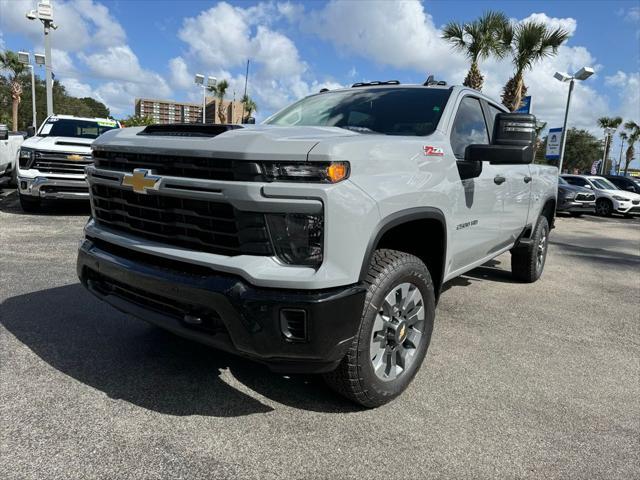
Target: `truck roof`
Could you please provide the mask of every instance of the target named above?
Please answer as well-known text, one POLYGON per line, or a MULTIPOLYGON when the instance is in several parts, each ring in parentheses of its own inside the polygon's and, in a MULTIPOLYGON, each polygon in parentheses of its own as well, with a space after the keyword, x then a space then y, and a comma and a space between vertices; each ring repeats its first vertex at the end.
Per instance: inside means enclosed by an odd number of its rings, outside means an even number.
POLYGON ((81 117, 72 115, 60 114, 54 114, 47 118, 73 119, 91 121, 107 121, 111 122, 115 121, 114 119, 101 117, 81 117))

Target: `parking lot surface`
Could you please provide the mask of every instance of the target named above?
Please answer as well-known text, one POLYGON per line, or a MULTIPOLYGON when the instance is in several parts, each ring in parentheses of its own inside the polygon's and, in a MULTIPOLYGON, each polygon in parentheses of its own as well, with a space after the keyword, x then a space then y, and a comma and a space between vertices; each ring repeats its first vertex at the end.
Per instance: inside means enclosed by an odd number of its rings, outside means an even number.
POLYGON ((553 234, 545 272, 540 282, 528 285, 511 281, 508 254, 448 284, 439 304, 431 346, 424 365, 407 392, 394 402, 376 410, 363 410, 329 391, 317 377, 281 377, 256 364, 194 344, 122 314, 93 298, 79 285, 75 271, 76 250, 89 209, 84 205, 62 204, 36 216, 22 213, 14 193, 6 190, 0 196, 0 478, 254 478, 258 479, 329 478, 536 478, 625 479, 640 478, 640 220, 617 218, 559 218, 553 234))

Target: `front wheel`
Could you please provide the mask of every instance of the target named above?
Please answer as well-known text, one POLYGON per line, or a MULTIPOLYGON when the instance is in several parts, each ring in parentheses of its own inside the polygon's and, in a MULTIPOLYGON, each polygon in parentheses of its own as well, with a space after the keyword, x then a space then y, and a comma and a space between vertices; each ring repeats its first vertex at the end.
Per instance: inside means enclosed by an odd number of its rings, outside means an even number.
POLYGON ((428 269, 419 258, 400 251, 381 249, 374 252, 365 281, 368 287, 359 329, 342 361, 335 371, 323 375, 329 386, 348 398, 366 407, 375 407, 385 404, 400 395, 408 386, 421 366, 429 345, 435 314, 435 300, 433 284, 428 269))
POLYGON ((612 215, 613 206, 610 200, 606 199, 599 199, 596 204, 596 215, 608 217, 612 215))
POLYGON ((512 274, 517 280, 527 283, 532 283, 539 279, 542 274, 545 264, 548 246, 549 230, 549 226, 546 217, 540 216, 531 237, 531 241, 517 247, 512 250, 511 264, 512 274))

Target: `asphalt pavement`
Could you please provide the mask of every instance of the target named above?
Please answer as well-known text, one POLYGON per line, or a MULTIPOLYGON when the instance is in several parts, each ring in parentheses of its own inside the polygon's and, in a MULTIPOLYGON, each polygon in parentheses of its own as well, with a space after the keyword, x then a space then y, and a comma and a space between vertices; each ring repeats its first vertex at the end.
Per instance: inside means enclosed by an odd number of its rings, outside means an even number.
POLYGON ((331 393, 317 377, 275 375, 259 365, 186 341, 122 314, 93 298, 79 285, 75 270, 76 250, 89 212, 85 205, 63 203, 34 216, 22 213, 14 192, 4 190, 0 198, 0 479, 84 478, 206 479, 288 479, 503 478, 631 479, 640 477, 640 219, 559 218, 553 234, 543 279, 529 286, 511 281, 508 254, 449 283, 439 303, 431 346, 423 367, 406 393, 387 406, 366 411, 331 393))

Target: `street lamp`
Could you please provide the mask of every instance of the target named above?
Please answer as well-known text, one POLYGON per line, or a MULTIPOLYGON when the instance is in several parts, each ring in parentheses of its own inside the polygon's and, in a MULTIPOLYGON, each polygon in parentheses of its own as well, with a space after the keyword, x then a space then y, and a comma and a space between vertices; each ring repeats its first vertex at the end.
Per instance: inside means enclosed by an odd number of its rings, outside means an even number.
POLYGON ((205 78, 203 74, 196 74, 194 80, 196 84, 201 86, 203 90, 202 116, 202 124, 206 123, 205 111, 206 109, 206 92, 208 88, 216 87, 217 79, 214 77, 208 75, 206 85, 204 81, 205 78))
POLYGON ((29 20, 40 20, 44 26, 44 32, 45 54, 44 58, 46 85, 47 111, 48 116, 53 115, 52 75, 51 56, 51 51, 50 30, 59 28, 53 22, 52 6, 49 0, 39 0, 37 6, 36 10, 31 10, 25 14, 29 20))
POLYGON ((32 124, 34 128, 37 128, 36 111, 35 83, 34 72, 34 68, 30 61, 30 55, 28 52, 20 51, 18 53, 18 58, 20 62, 30 69, 31 73, 31 80, 32 102, 32 124))
POLYGON ((572 76, 566 73, 560 72, 556 72, 553 77, 562 82, 570 82, 565 112, 563 128, 562 129, 562 136, 561 147, 558 166, 558 173, 562 175, 562 169, 566 142, 567 132, 566 130, 567 126, 568 116, 571 98, 575 80, 583 81, 590 77, 594 72, 593 68, 589 67, 583 67, 572 76))

